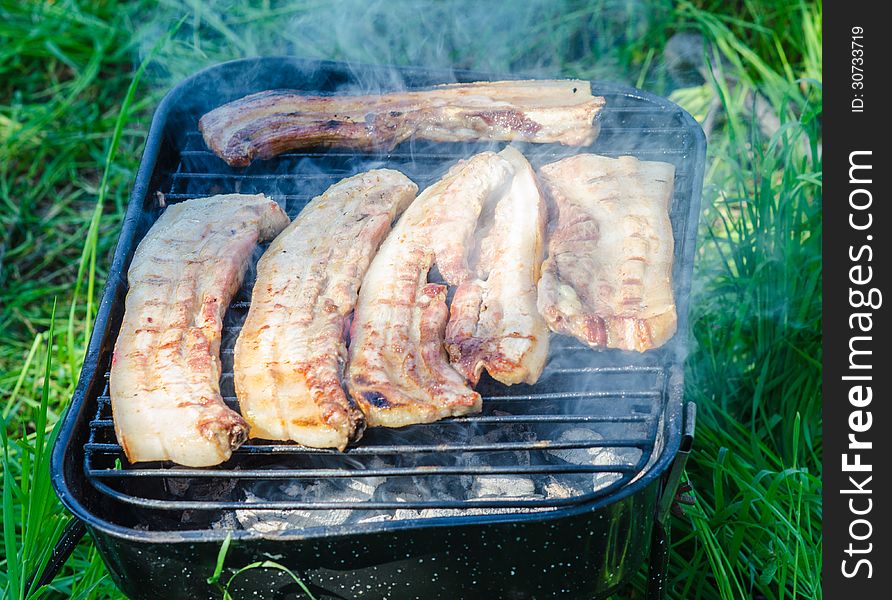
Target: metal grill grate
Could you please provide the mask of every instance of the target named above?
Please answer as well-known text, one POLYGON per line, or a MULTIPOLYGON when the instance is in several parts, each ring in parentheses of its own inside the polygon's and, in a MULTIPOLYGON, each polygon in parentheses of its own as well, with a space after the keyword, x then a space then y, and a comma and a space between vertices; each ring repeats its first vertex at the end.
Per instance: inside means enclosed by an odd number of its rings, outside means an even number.
MULTIPOLYGON (((350 509, 370 512, 395 509, 551 509, 588 502, 611 494, 639 476, 659 454, 666 432, 669 403, 681 400, 669 391, 677 364, 675 344, 640 355, 615 351, 595 352, 568 338, 553 335, 549 364, 538 384, 506 387, 484 377, 478 389, 484 397, 482 414, 397 430, 371 429, 359 443, 343 453, 283 443, 247 443, 237 450, 229 462, 216 468, 197 469, 157 463, 128 465, 115 439, 107 386, 109 355, 99 365, 107 371, 105 389, 95 400, 84 457, 84 470, 90 484, 108 501, 138 509, 218 513, 243 509, 313 510, 350 509), (429 489, 421 498, 394 497, 378 489, 363 499, 318 500, 292 494, 324 481, 404 481, 418 489, 428 489, 424 481, 436 477, 439 491, 454 486, 470 491, 484 478, 505 478, 532 482, 533 493, 522 496, 455 497, 429 489)), ((177 166, 155 183, 167 203, 219 193, 265 193, 279 201, 292 219, 309 200, 343 177, 372 168, 387 167, 401 170, 423 188, 437 179, 458 159, 502 144, 442 144, 407 142, 386 155, 337 150, 287 153, 240 170, 230 168, 208 151, 194 126, 180 138, 177 166)), ((607 93, 600 137, 588 151, 611 156, 630 154, 646 160, 662 160, 676 165, 676 183, 670 214, 675 240, 675 291, 684 266, 688 207, 695 186, 695 139, 680 110, 631 94, 607 93)), ((220 387, 227 403, 237 410, 232 381, 232 346, 250 305, 250 275, 226 315, 221 357, 224 369, 220 387)), ((522 149, 536 166, 579 151, 563 147, 527 145, 522 149)), ((162 209, 153 205, 152 222, 162 209)))

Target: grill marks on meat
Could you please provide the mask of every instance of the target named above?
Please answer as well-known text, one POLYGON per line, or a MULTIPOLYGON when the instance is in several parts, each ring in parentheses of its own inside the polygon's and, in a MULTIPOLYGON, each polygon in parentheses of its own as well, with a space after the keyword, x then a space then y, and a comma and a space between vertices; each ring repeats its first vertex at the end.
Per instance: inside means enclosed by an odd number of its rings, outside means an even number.
POLYGON ((231 298, 239 287, 256 242, 272 238, 288 225, 289 219, 276 203, 262 195, 255 196, 232 194, 190 200, 168 207, 138 246, 128 273, 129 290, 125 302, 125 313, 114 351, 110 379, 110 391, 116 435, 130 462, 169 460, 192 468, 220 464, 247 438, 248 428, 244 420, 224 403, 219 392, 221 324, 231 298))
POLYGON ((532 384, 537 381, 545 365, 548 349, 548 327, 537 309, 537 287, 542 259, 545 222, 545 207, 533 170, 525 158, 516 150, 509 147, 499 154, 513 166, 514 175, 511 184, 495 206, 492 226, 481 244, 476 278, 457 287, 451 306, 451 314, 446 335, 446 344, 453 366, 474 384, 478 382, 484 367, 494 379, 508 385, 524 382, 532 384))
POLYGON ((677 319, 671 283, 673 239, 668 209, 673 189, 674 167, 668 163, 640 161, 627 155, 616 159, 591 154, 582 154, 544 166, 539 172, 549 200, 549 254, 542 267, 538 303, 539 309, 553 331, 573 336, 593 347, 604 347, 643 351, 663 345, 676 331, 677 319))
POLYGON ((311 201, 285 231, 275 239, 258 264, 250 311, 235 347, 235 385, 242 413, 251 427, 251 437, 278 440, 292 440, 307 446, 344 448, 362 435, 366 421, 361 411, 345 394, 341 385, 346 357, 346 324, 357 300, 357 291, 373 256, 396 218, 414 199, 418 187, 401 172, 384 169, 370 171, 342 180, 311 201))
POLYGON ((363 149, 390 148, 411 137, 435 141, 512 140, 580 146, 591 144, 599 132, 596 118, 604 104, 603 97, 592 97, 589 82, 574 80, 533 80, 468 83, 437 86, 429 90, 401 92, 370 96, 314 96, 286 90, 271 90, 250 95, 212 110, 201 118, 199 127, 209 148, 231 166, 247 166, 254 158, 269 158, 285 151, 315 146, 333 146, 363 149))
POLYGON ((503 193, 511 178, 512 166, 497 154, 486 152, 456 164, 444 178, 424 191, 409 207, 379 249, 362 283, 352 326, 347 382, 349 393, 364 412, 369 426, 398 427, 477 412, 481 409, 481 396, 469 388, 464 377, 450 366, 444 347, 444 337, 448 314, 445 285, 426 282, 430 269, 435 262, 446 282, 455 285, 471 279, 468 255, 478 218, 485 204, 503 193))

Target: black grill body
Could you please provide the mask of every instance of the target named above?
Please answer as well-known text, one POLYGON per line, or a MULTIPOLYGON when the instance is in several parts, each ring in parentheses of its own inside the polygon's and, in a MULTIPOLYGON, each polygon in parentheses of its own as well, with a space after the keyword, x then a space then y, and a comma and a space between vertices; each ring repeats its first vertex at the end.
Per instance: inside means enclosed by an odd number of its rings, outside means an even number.
MULTIPOLYGON (((670 213, 675 243, 674 284, 680 331, 665 347, 642 354, 585 349, 571 339, 553 335, 549 367, 538 384, 506 387, 485 378, 477 388, 485 398, 483 415, 418 426, 406 436, 386 430, 369 430, 357 446, 343 454, 285 444, 247 443, 224 466, 194 470, 161 463, 128 465, 113 435, 107 380, 110 358, 123 313, 127 270, 137 244, 161 212, 161 204, 218 193, 265 193, 280 202, 293 218, 309 200, 343 177, 374 167, 400 168, 423 189, 459 158, 504 144, 437 144, 410 140, 390 152, 368 153, 334 149, 293 152, 237 170, 208 152, 197 130, 197 119, 208 110, 246 94, 283 87, 316 93, 375 91, 492 79, 486 74, 409 68, 369 67, 277 57, 233 61, 201 72, 172 89, 155 113, 81 376, 53 454, 53 482, 62 501, 89 530, 117 585, 131 598, 219 598, 219 589, 207 583, 224 538, 233 538, 224 564, 232 569, 268 559, 293 570, 318 598, 593 598, 615 591, 648 560, 658 564, 660 550, 650 542, 660 523, 693 428, 693 411, 685 409, 682 394, 687 312, 705 154, 703 131, 687 113, 668 101, 634 89, 594 82, 593 93, 607 97, 599 138, 591 148, 574 149, 553 145, 522 147, 534 166, 580 151, 670 162, 676 166, 676 184, 670 213), (501 498, 467 501, 430 493, 408 500, 377 496, 360 500, 294 498, 281 492, 282 484, 385 477, 418 484, 435 475, 446 483, 483 475, 528 477, 538 488, 565 478, 608 476, 604 484, 578 487, 561 497, 501 498), (374 511, 455 509, 434 517, 349 522, 262 532, 238 525, 239 509, 258 511, 353 511, 356 516, 374 511), (594 451, 602 447, 615 453, 611 464, 578 465, 555 459, 554 451, 594 451), (594 428, 598 436, 565 436, 571 429, 594 428), (499 514, 476 514, 468 508, 496 508, 499 514), (506 435, 485 436, 500 427, 509 429, 506 435), (258 498, 258 484, 272 492, 258 498), (529 460, 511 462, 518 451, 529 460)), ((301 590, 286 572, 263 567, 240 574, 230 590, 238 597, 300 597, 301 590)), ((234 405, 231 347, 250 304, 250 275, 226 315, 221 392, 234 405)))

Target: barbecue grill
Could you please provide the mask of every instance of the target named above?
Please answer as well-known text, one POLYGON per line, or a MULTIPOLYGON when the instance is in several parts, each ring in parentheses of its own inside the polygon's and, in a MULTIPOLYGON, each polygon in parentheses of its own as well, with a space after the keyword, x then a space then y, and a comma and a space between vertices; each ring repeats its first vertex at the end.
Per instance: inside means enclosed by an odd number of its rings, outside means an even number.
MULTIPOLYGON (((80 379, 52 456, 53 483, 63 503, 76 516, 40 581, 50 579, 86 526, 118 587, 132 598, 219 598, 219 590, 207 583, 224 539, 232 537, 224 565, 234 568, 269 559, 290 568, 317 598, 598 598, 619 589, 646 562, 650 564, 650 594, 656 599, 665 585, 665 520, 692 437, 694 410, 682 397, 688 302, 706 144, 699 126, 687 113, 665 99, 623 86, 592 82, 593 94, 606 96, 599 139, 589 148, 575 149, 554 145, 522 147, 534 166, 580 151, 670 161, 677 169, 670 217, 675 241, 674 283, 680 332, 662 348, 644 353, 590 350, 570 338, 553 336, 548 368, 536 385, 503 386, 485 377, 478 388, 484 398, 482 414, 396 430, 372 430, 344 453, 289 444, 249 441, 221 466, 198 470, 165 463, 128 464, 114 435, 108 388, 110 357, 123 314, 127 269, 137 244, 167 204, 217 193, 265 193, 280 202, 292 219, 312 197, 347 175, 382 166, 400 169, 424 189, 459 158, 505 144, 405 142, 390 152, 326 149, 292 152, 242 168, 230 168, 207 149, 197 129, 197 119, 208 110, 249 93, 280 87, 317 92, 370 91, 496 78, 486 74, 411 68, 370 67, 279 57, 235 61, 207 69, 180 84, 166 96, 155 114, 80 379)), ((236 596, 302 597, 303 592, 286 572, 261 567, 240 574, 230 591, 236 596)), ((226 315, 223 341, 221 390, 228 403, 237 408, 232 381, 232 346, 250 304, 251 272, 226 315)))

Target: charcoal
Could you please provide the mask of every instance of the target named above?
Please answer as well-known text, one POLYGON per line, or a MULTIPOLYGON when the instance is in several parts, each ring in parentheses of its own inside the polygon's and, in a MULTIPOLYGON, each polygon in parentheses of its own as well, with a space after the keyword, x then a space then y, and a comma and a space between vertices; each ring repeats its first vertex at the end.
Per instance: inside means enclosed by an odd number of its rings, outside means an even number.
POLYGON ((536 489, 534 481, 528 478, 510 475, 476 476, 470 495, 471 498, 493 498, 504 499, 513 498, 517 499, 536 498, 541 498, 541 495, 536 494, 536 489))

